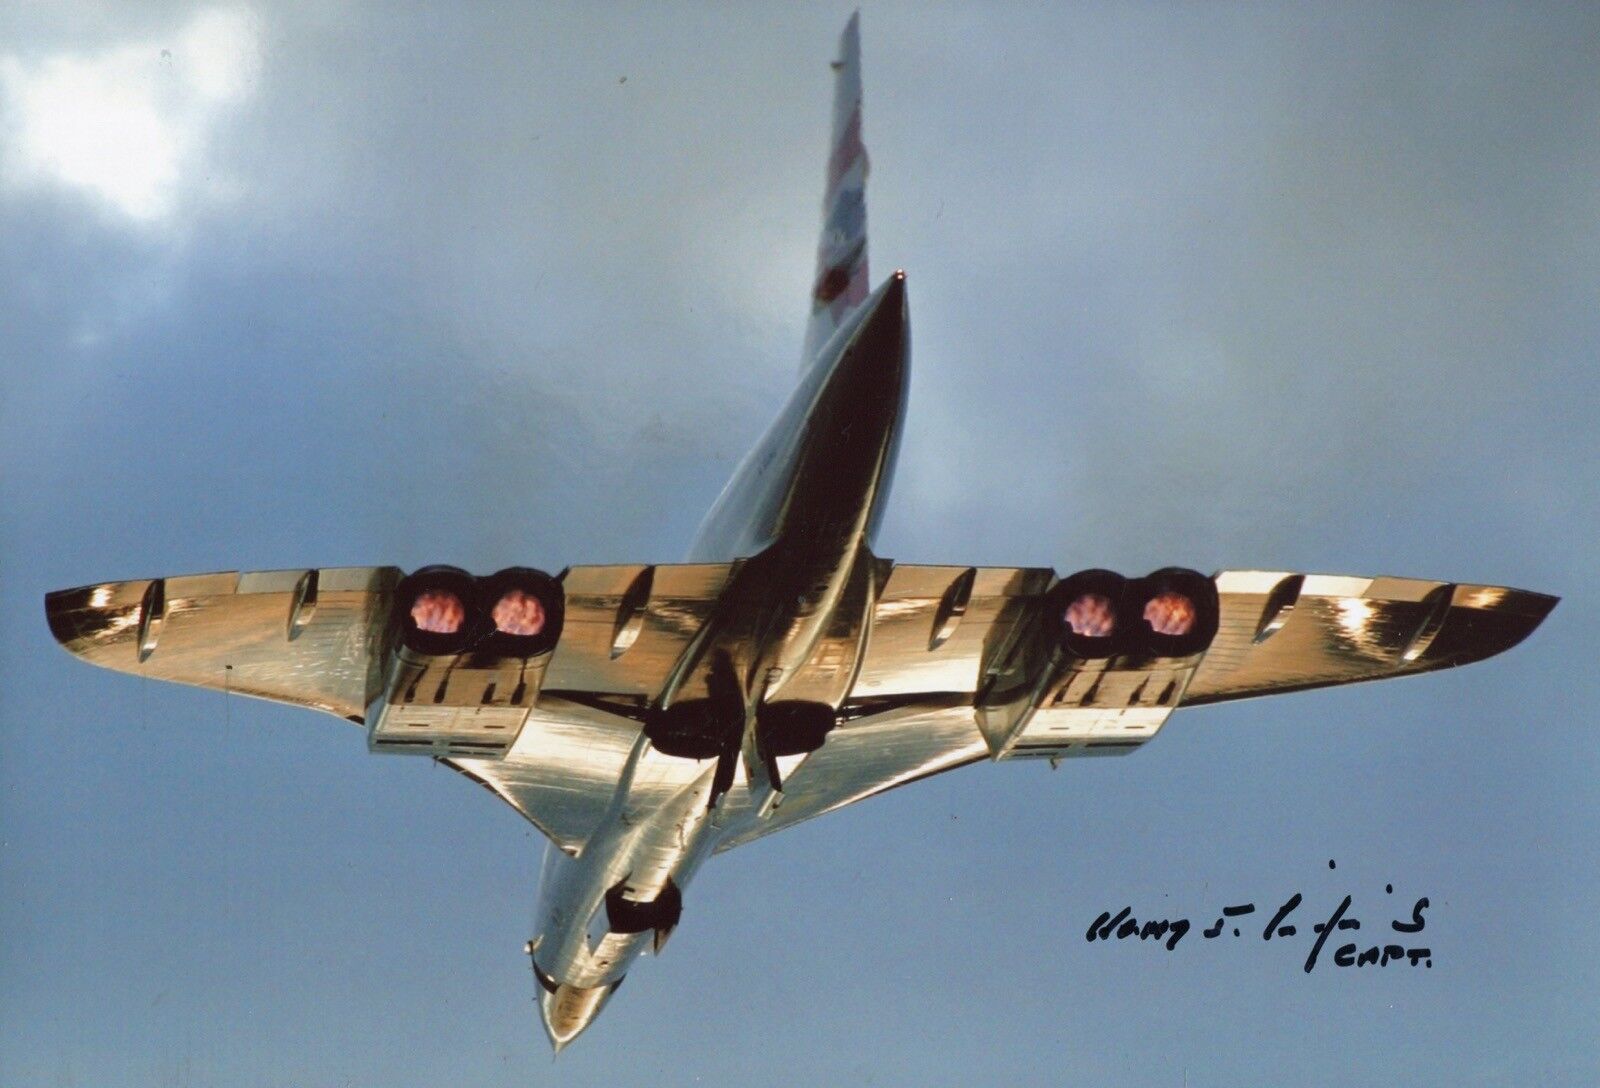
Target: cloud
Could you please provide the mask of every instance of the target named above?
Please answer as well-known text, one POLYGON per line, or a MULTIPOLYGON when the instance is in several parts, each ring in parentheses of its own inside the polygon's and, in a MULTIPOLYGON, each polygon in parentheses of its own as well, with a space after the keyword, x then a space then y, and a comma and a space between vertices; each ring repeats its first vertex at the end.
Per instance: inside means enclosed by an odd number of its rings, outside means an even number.
POLYGON ((148 224, 168 219, 196 196, 226 193, 227 185, 213 180, 206 157, 209 138, 225 111, 250 97, 259 71, 258 23, 246 9, 206 9, 195 14, 172 36, 121 43, 92 53, 59 52, 31 60, 10 52, 0 57, 0 122, 13 153, 0 168, 0 182, 14 191, 53 186, 88 194, 127 219, 148 224))

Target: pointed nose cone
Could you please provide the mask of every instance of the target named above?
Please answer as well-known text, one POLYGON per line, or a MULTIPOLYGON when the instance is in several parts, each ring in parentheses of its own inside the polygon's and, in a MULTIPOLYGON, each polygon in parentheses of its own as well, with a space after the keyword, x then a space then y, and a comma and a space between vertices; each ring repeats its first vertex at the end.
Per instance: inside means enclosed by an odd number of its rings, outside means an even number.
POLYGON ((596 1019, 622 980, 595 987, 579 987, 563 983, 556 984, 553 989, 542 987, 539 996, 541 1020, 554 1052, 558 1054, 596 1019))

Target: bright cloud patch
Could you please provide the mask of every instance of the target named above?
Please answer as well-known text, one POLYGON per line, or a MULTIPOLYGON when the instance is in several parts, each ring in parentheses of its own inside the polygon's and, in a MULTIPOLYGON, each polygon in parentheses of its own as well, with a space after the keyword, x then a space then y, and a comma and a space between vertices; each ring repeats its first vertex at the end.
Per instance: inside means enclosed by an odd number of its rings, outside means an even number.
POLYGON ((207 137, 222 111, 250 94, 259 65, 256 20, 244 10, 200 11, 171 37, 123 44, 94 53, 60 53, 33 60, 0 54, 0 104, 9 152, 3 164, 5 183, 17 187, 53 183, 91 193, 133 219, 149 221, 169 216, 203 176, 207 137))

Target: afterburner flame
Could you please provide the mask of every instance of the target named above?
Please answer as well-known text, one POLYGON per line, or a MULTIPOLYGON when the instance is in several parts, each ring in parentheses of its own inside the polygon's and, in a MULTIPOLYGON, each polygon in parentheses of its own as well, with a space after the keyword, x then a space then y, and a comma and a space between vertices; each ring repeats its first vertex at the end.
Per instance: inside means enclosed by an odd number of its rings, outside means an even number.
POLYGON ((540 634, 545 627, 546 617, 544 606, 537 597, 514 587, 501 596, 492 610, 492 617, 498 632, 514 636, 534 636, 540 634))
POLYGON ((1094 593, 1085 593, 1074 599, 1066 610, 1065 619, 1073 633, 1081 637, 1100 638, 1108 637, 1115 631, 1115 610, 1109 597, 1094 593))
POLYGON ((1145 606, 1143 615, 1145 620, 1157 634, 1174 637, 1186 635, 1192 630, 1197 617, 1195 605, 1187 596, 1177 592, 1168 591, 1159 594, 1149 600, 1145 606))
POLYGON ((420 631, 438 634, 453 634, 459 631, 465 620, 465 606, 459 597, 447 590, 427 590, 417 596, 411 607, 410 614, 413 622, 420 631))

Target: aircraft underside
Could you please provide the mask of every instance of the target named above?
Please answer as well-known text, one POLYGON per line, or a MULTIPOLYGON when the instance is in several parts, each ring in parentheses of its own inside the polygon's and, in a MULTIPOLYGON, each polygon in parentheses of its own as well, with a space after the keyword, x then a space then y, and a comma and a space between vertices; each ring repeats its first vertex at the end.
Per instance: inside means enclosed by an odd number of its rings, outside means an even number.
POLYGON ((482 784, 532 822, 550 840, 529 952, 544 1027, 558 1051, 593 1022, 643 951, 660 951, 684 915, 691 879, 710 855, 923 777, 976 762, 1125 755, 1153 739, 1176 708, 1431 671, 1480 660, 1521 642, 1556 604, 1556 598, 1515 589, 1424 580, 1165 568, 1137 578, 1100 570, 895 564, 872 549, 894 465, 909 383, 909 310, 902 272, 868 293, 857 21, 850 19, 835 67, 834 139, 801 376, 788 402, 709 513, 687 563, 569 567, 556 576, 516 566, 482 578, 452 567, 362 567, 217 574, 101 583, 48 594, 45 611, 53 634, 70 652, 103 667, 317 709, 360 725, 372 752, 435 758, 482 784))

